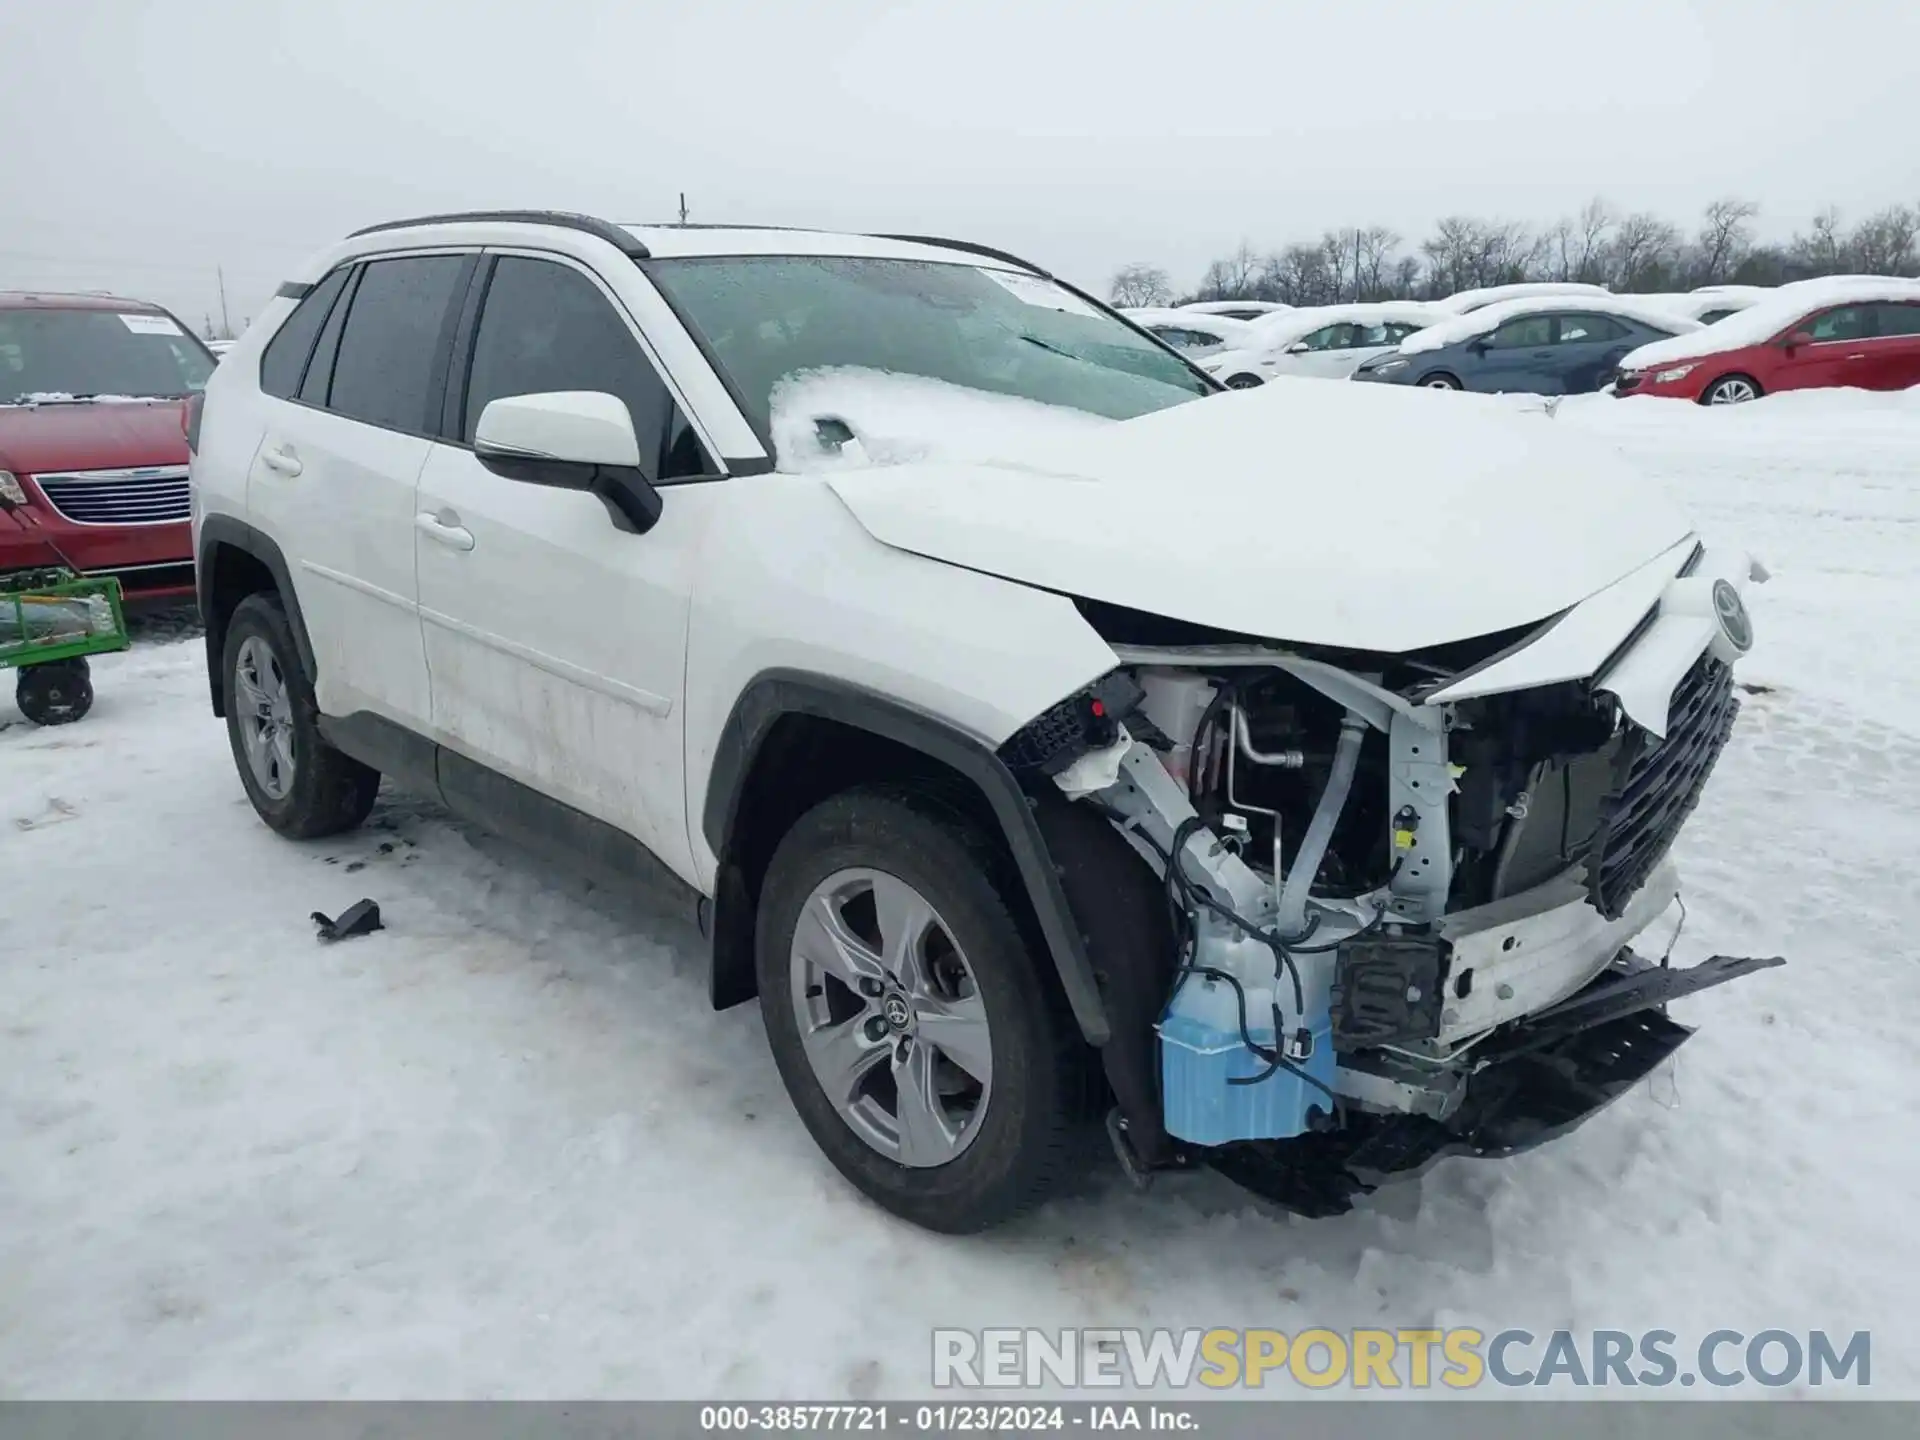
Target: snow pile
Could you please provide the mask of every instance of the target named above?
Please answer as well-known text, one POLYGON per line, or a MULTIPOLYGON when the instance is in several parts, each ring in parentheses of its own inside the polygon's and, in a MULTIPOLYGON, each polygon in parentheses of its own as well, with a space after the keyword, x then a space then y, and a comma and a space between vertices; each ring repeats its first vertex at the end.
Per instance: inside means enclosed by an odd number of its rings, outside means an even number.
POLYGON ((1495 303, 1442 322, 1405 338, 1399 346, 1401 353, 1412 354, 1438 350, 1492 332, 1508 320, 1544 312, 1566 311, 1570 306, 1587 313, 1617 315, 1665 330, 1691 331, 1703 328, 1697 323, 1661 306, 1648 304, 1639 298, 1599 292, 1570 298, 1566 295, 1532 295, 1495 303))
POLYGON ((114 394, 91 394, 82 396, 67 392, 29 392, 17 396, 9 401, 0 402, 0 407, 32 407, 42 405, 65 404, 152 404, 177 402, 180 397, 166 396, 141 396, 114 394))
POLYGON ((1271 314, 1289 311, 1296 307, 1278 302, 1248 301, 1212 301, 1193 303, 1177 307, 1178 313, 1216 315, 1239 319, 1230 312, 1251 309, 1271 314))
POLYGON ((1434 303, 1435 307, 1451 314, 1459 314, 1491 304, 1533 296, 1603 296, 1613 293, 1601 286, 1578 282, 1518 282, 1509 284, 1462 291, 1434 303))
POLYGON ((777 470, 800 473, 937 460, 1015 466, 1048 443, 1108 428, 1117 422, 1082 411, 970 388, 935 379, 853 367, 800 371, 781 380, 770 394, 770 424, 777 470), (836 450, 821 441, 821 421, 840 421, 857 437, 836 450))
POLYGON ((1632 369, 1698 358, 1758 344, 1764 344, 1816 310, 1849 302, 1920 301, 1920 280, 1870 276, 1835 276, 1790 283, 1777 288, 1767 299, 1698 331, 1643 346, 1627 354, 1620 368, 1632 369))

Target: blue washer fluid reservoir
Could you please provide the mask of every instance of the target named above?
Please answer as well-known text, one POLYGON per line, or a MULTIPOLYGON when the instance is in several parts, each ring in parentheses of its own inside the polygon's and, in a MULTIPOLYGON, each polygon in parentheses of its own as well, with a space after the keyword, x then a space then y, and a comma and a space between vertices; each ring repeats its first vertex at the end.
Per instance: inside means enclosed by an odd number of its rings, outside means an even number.
MULTIPOLYGON (((1309 1108, 1332 1111, 1328 1095, 1283 1067, 1256 1084, 1232 1085, 1228 1080, 1260 1075, 1270 1064, 1247 1048, 1241 1032, 1239 1004, 1232 984, 1188 973, 1157 1026, 1160 1037, 1164 1123, 1169 1134, 1195 1145, 1217 1145, 1244 1140, 1293 1138, 1307 1130, 1309 1108)), ((1305 1023, 1312 1036, 1312 1053, 1304 1059, 1288 1056, 1292 1063, 1330 1088, 1336 1071, 1326 985, 1310 983, 1321 977, 1303 975, 1309 1011, 1305 1023)), ((1276 1044, 1272 1010, 1274 992, 1271 980, 1246 986, 1248 1035, 1258 1044, 1272 1051, 1276 1044)), ((1301 1022, 1295 1015, 1284 1014, 1289 1039, 1301 1022)), ((1290 984, 1282 987, 1283 1009, 1293 1001, 1290 984)))

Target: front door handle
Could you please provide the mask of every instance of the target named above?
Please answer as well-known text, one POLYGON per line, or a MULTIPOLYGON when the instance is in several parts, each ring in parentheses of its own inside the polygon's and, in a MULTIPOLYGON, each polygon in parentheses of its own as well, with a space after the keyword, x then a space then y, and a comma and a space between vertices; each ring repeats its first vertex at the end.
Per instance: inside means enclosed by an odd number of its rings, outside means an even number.
POLYGON ((265 450, 262 455, 262 462, 269 468, 281 474, 291 477, 297 476, 302 472, 303 466, 297 456, 290 448, 283 445, 275 445, 265 450))
POLYGON ((445 517, 428 512, 421 512, 416 515, 415 525, 418 530, 429 538, 449 548, 465 552, 473 550, 475 542, 472 533, 467 529, 457 524, 451 516, 445 517))

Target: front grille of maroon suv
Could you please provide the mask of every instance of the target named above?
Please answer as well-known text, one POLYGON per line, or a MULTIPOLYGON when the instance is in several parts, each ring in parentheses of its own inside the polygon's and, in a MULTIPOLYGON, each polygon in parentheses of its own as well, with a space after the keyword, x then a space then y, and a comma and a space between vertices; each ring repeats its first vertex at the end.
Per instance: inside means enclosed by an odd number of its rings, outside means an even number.
POLYGON ((33 478, 50 504, 66 519, 79 524, 112 526, 174 523, 191 518, 188 471, 184 465, 37 475, 33 478))

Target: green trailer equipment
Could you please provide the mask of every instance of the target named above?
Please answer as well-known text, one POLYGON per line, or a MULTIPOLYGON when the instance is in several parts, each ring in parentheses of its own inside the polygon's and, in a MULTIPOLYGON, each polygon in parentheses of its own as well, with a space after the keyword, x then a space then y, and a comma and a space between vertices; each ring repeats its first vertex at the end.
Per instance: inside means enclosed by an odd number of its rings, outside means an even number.
POLYGON ((0 669, 17 669, 16 702, 27 719, 40 726, 67 723, 81 719, 92 706, 93 693, 87 656, 127 649, 130 645, 118 579, 112 577, 84 578, 69 570, 54 569, 0 575, 0 669))

